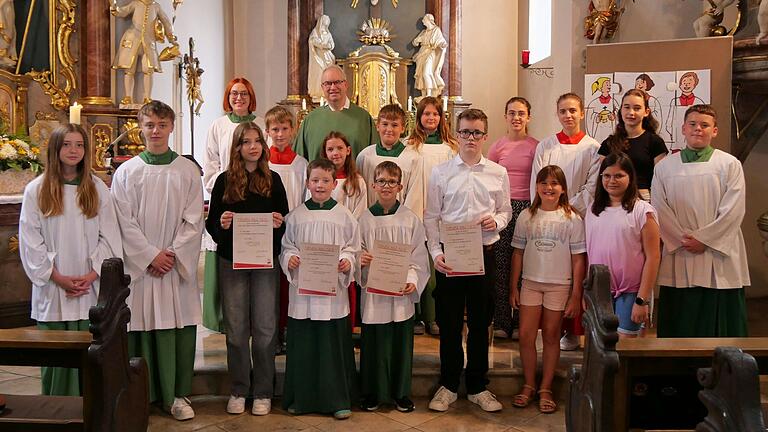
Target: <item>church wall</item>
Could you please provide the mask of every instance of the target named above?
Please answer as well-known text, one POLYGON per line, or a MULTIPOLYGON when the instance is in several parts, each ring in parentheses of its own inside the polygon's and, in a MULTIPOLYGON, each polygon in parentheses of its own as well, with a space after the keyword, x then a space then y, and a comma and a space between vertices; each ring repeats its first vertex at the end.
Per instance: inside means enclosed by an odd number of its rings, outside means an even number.
MULTIPOLYGON (((232 74, 233 66, 233 50, 224 47, 232 47, 232 0, 206 0, 202 1, 185 2, 178 7, 176 21, 174 27, 182 53, 188 53, 189 47, 188 42, 190 35, 195 41, 195 55, 200 59, 200 67, 205 71, 202 75, 202 91, 205 102, 202 106, 200 116, 194 117, 195 129, 195 159, 202 165, 208 127, 215 119, 223 114, 221 103, 224 89, 232 74)), ((175 67, 170 62, 162 62, 164 73, 155 75, 152 97, 174 106, 173 93, 175 67)), ((188 154, 191 150, 190 115, 186 97, 186 84, 182 80, 181 85, 182 96, 181 103, 183 115, 177 119, 174 135, 181 134, 184 153, 188 154)), ((158 0, 166 13, 172 18, 171 0, 158 0)))
MULTIPOLYGON (((535 66, 554 67, 554 79, 546 79, 520 71, 519 92, 522 96, 528 97, 532 104, 534 117, 530 128, 531 134, 539 139, 557 131, 560 127, 554 114, 555 109, 554 100, 558 95, 571 89, 580 94, 583 90, 584 62, 584 52, 588 41, 583 36, 583 20, 587 13, 589 0, 573 0, 567 7, 557 0, 553 0, 552 57, 541 62, 535 66)), ((631 2, 626 0, 622 2, 626 9, 613 42, 631 42, 647 40, 664 40, 696 37, 691 24, 702 13, 702 2, 682 2, 678 0, 659 0, 651 2, 631 2)), ((748 252, 752 286, 747 292, 748 297, 759 297, 768 296, 768 267, 755 221, 768 207, 768 175, 763 168, 768 162, 768 144, 764 138, 755 147, 744 165, 747 188, 747 204, 746 213, 742 227, 748 252)), ((520 0, 519 31, 520 49, 526 48, 528 35, 527 10, 529 0, 520 0)), ((732 22, 735 10, 731 8, 726 15, 725 22, 732 22)))
POLYGON ((519 61, 516 24, 518 20, 518 9, 516 1, 500 0, 463 0, 462 37, 462 86, 463 98, 472 103, 472 107, 484 110, 489 119, 489 133, 486 149, 506 131, 504 123, 504 102, 517 93, 517 84, 519 69, 519 61))

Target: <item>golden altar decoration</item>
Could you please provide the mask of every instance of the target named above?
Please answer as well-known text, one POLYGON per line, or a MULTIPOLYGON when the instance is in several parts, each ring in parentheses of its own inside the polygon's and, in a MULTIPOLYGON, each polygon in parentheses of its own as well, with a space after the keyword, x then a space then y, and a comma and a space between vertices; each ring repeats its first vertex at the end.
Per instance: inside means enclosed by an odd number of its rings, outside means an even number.
POLYGON ((375 119, 383 106, 393 103, 397 103, 403 106, 407 95, 407 67, 412 61, 401 58, 399 54, 386 44, 394 37, 391 26, 387 21, 377 18, 370 18, 363 23, 358 33, 359 39, 364 45, 350 53, 347 58, 338 61, 339 65, 344 69, 350 82, 351 100, 361 107, 366 109, 375 119))

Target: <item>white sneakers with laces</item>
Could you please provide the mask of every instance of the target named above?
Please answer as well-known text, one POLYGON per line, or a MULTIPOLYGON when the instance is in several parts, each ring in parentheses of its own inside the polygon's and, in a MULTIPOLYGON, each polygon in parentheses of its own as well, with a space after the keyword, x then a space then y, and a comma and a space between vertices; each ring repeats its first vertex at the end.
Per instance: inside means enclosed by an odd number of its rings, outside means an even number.
POLYGON ((182 421, 192 419, 195 415, 194 411, 191 406, 191 402, 186 397, 182 398, 176 397, 171 407, 171 415, 177 420, 182 421))
POLYGON ((245 397, 240 397, 231 395, 227 404, 227 408, 226 409, 227 413, 232 414, 240 414, 244 412, 245 408, 245 397))
POLYGON ((451 404, 457 400, 457 393, 448 390, 445 386, 441 386, 436 392, 429 404, 429 409, 443 412, 448 410, 450 404, 451 404))
POLYGON ((468 394, 468 399, 469 401, 478 405, 485 411, 490 412, 494 412, 502 410, 503 406, 496 398, 494 394, 487 390, 481 392, 476 394, 468 394))
POLYGON ((267 398, 261 399, 254 399, 252 409, 251 411, 253 415, 261 416, 269 414, 271 409, 271 399, 267 398))

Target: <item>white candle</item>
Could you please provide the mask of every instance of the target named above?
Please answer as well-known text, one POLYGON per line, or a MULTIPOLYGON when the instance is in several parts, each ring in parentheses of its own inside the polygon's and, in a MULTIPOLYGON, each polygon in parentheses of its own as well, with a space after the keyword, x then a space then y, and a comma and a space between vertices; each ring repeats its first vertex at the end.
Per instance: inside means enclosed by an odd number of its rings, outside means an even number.
POLYGON ((407 109, 409 112, 412 111, 413 104, 413 100, 412 96, 409 96, 407 102, 407 109))
POLYGON ((302 111, 306 111, 307 108, 306 99, 302 98, 302 111))
POLYGON ((321 95, 320 99, 319 106, 324 106, 325 102, 324 98, 321 95))
POLYGON ((69 118, 69 122, 72 124, 76 124, 80 125, 81 123, 81 115, 82 105, 79 105, 76 101, 70 108, 69 118))
POLYGON ((443 112, 447 112, 448 110, 448 98, 447 96, 443 96, 443 112))

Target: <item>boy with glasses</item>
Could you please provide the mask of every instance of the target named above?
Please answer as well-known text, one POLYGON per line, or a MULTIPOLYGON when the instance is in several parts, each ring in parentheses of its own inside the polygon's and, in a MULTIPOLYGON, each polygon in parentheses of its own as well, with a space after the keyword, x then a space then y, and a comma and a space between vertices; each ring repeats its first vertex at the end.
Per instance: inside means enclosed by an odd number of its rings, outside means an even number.
POLYGON ((462 345, 462 334, 465 308, 467 313, 467 360, 465 377, 468 399, 486 411, 500 411, 502 406, 486 388, 488 364, 488 328, 493 317, 494 253, 494 245, 499 239, 499 233, 507 224, 511 215, 508 175, 505 168, 483 157, 482 148, 487 138, 487 116, 481 110, 467 109, 458 116, 459 153, 456 157, 435 167, 430 176, 424 221, 428 248, 437 269, 437 286, 434 292, 438 324, 440 329, 440 353, 441 367, 440 386, 429 405, 431 410, 444 411, 456 400, 460 376, 465 363, 462 345), (479 224, 482 235, 484 274, 450 278, 453 268, 446 262, 440 225, 447 223, 471 223, 479 224))
POLYGON ((413 348, 414 304, 418 302, 429 277, 429 271, 424 228, 418 216, 396 198, 403 187, 401 183, 402 171, 395 162, 385 161, 375 167, 373 186, 377 198, 375 203, 361 215, 359 220, 363 251, 360 258, 362 293, 361 297, 362 323, 360 369, 362 397, 361 409, 375 412, 379 404, 393 401, 400 412, 412 412, 415 404, 410 400, 413 348), (368 273, 371 263, 379 257, 372 255, 377 240, 408 245, 410 251, 409 266, 406 280, 401 292, 393 295, 374 290, 368 291, 368 273))

